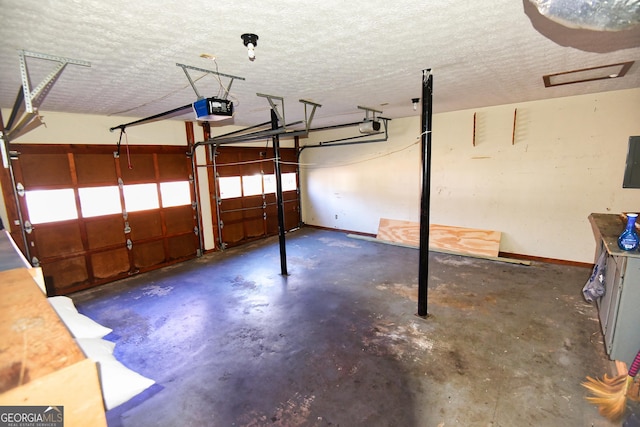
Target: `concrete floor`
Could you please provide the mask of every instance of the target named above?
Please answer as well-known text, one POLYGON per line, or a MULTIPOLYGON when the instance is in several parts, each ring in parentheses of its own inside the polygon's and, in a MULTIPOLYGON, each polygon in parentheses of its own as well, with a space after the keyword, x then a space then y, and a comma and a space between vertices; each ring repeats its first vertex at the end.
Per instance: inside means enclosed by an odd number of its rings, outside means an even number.
POLYGON ((72 295, 79 310, 115 331, 106 338, 116 342, 116 355, 125 365, 155 380, 157 385, 107 414, 110 426, 426 426, 509 426, 611 426, 584 397, 586 393, 580 384, 586 375, 597 376, 612 372, 612 365, 604 355, 596 309, 582 300, 581 289, 590 274, 589 269, 540 263, 524 266, 435 253, 430 253, 429 319, 417 318, 417 250, 352 239, 342 233, 306 228, 287 235, 288 277, 280 276, 278 238, 271 238, 72 295))

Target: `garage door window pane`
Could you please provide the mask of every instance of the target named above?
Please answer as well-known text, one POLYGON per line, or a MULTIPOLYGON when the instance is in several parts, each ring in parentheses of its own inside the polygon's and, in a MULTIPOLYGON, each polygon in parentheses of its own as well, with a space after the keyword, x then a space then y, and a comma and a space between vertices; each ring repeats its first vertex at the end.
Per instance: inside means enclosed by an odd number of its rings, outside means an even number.
POLYGON ((97 187, 79 188, 79 194, 82 216, 86 218, 91 217, 114 214, 122 212, 119 189, 118 186, 110 186, 106 187, 97 187))
POLYGON ((262 175, 254 175, 250 176, 242 176, 243 190, 243 196, 250 196, 262 194, 262 175))
POLYGON ((270 174, 268 175, 264 175, 264 190, 265 194, 275 193, 276 191, 276 183, 275 176, 274 174, 270 174))
POLYGON ((218 180, 220 195, 221 199, 236 198, 242 196, 242 190, 241 179, 238 175, 233 177, 220 177, 218 180))
POLYGON ((296 182, 296 173, 285 173, 283 174, 282 175, 282 190, 285 191, 291 191, 296 190, 297 187, 296 182))
POLYGON ((127 212, 132 212, 159 208, 159 203, 157 191, 157 186, 154 182, 149 184, 145 184, 125 185, 123 188, 125 203, 125 208, 127 212))
POLYGON ((32 224, 39 224, 60 221, 78 219, 78 214, 75 201, 74 189, 57 189, 55 190, 41 190, 27 191, 25 194, 26 203, 29 214, 29 219, 32 224))
POLYGON ((189 181, 180 181, 178 182, 168 182, 160 183, 160 189, 163 208, 178 206, 191 205, 191 198, 190 185, 189 181))

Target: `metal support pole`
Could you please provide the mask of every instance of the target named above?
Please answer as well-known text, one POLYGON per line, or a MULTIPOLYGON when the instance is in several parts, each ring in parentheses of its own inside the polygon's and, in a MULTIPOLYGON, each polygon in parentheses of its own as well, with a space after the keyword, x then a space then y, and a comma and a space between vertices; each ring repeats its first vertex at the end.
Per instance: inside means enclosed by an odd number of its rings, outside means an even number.
MULTIPOLYGON (((279 135, 275 134, 272 138, 274 150, 275 162, 276 191, 278 218, 279 238, 281 269, 281 273, 284 277, 288 275, 287 269, 286 250, 285 231, 284 210, 284 206, 282 190, 282 181, 280 161, 279 142, 279 135)), ((271 108, 271 121, 272 129, 274 130, 278 129, 278 116, 275 109, 271 108)))
POLYGON ((423 70, 422 89, 421 145, 422 149, 422 186, 420 216, 420 234, 419 257, 418 292, 418 316, 423 317, 428 317, 427 303, 428 285, 429 239, 430 186, 431 152, 432 103, 433 81, 433 77, 430 69, 423 70))

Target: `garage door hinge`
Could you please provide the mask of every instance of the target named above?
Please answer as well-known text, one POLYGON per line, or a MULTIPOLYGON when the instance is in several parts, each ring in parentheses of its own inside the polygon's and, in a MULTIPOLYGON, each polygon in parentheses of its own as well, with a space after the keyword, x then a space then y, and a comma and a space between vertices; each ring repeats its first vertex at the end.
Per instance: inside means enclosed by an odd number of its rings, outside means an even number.
POLYGON ((132 250, 133 244, 131 240, 132 239, 127 239, 126 244, 126 245, 128 249, 128 250, 132 250))
POLYGON ((27 219, 24 224, 24 231, 28 234, 30 234, 33 230, 34 229, 31 223, 27 219))
POLYGON ((36 268, 40 266, 40 263, 38 258, 34 256, 31 261, 32 266, 36 268))
POLYGON ((16 191, 18 195, 18 196, 23 197, 25 193, 25 189, 22 183, 17 183, 16 187, 16 191))
POLYGON ((194 233, 195 235, 199 235, 199 229, 196 225, 196 227, 194 227, 194 233))
POLYGON ((219 225, 220 229, 224 228, 224 223, 223 221, 219 221, 219 225))
POLYGON ((131 228, 128 222, 125 222, 124 233, 127 234, 131 232, 131 228))

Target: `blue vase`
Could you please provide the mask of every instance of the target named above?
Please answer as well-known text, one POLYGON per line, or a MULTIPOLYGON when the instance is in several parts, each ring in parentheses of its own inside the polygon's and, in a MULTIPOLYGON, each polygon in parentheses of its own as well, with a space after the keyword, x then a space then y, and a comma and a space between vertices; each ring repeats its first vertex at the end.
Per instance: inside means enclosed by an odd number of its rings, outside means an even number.
POLYGON ((635 250, 639 246, 640 240, 638 235, 635 229, 635 224, 638 214, 636 213, 628 213, 627 216, 627 223, 625 229, 619 237, 618 240, 618 245, 622 250, 629 251, 635 250))

